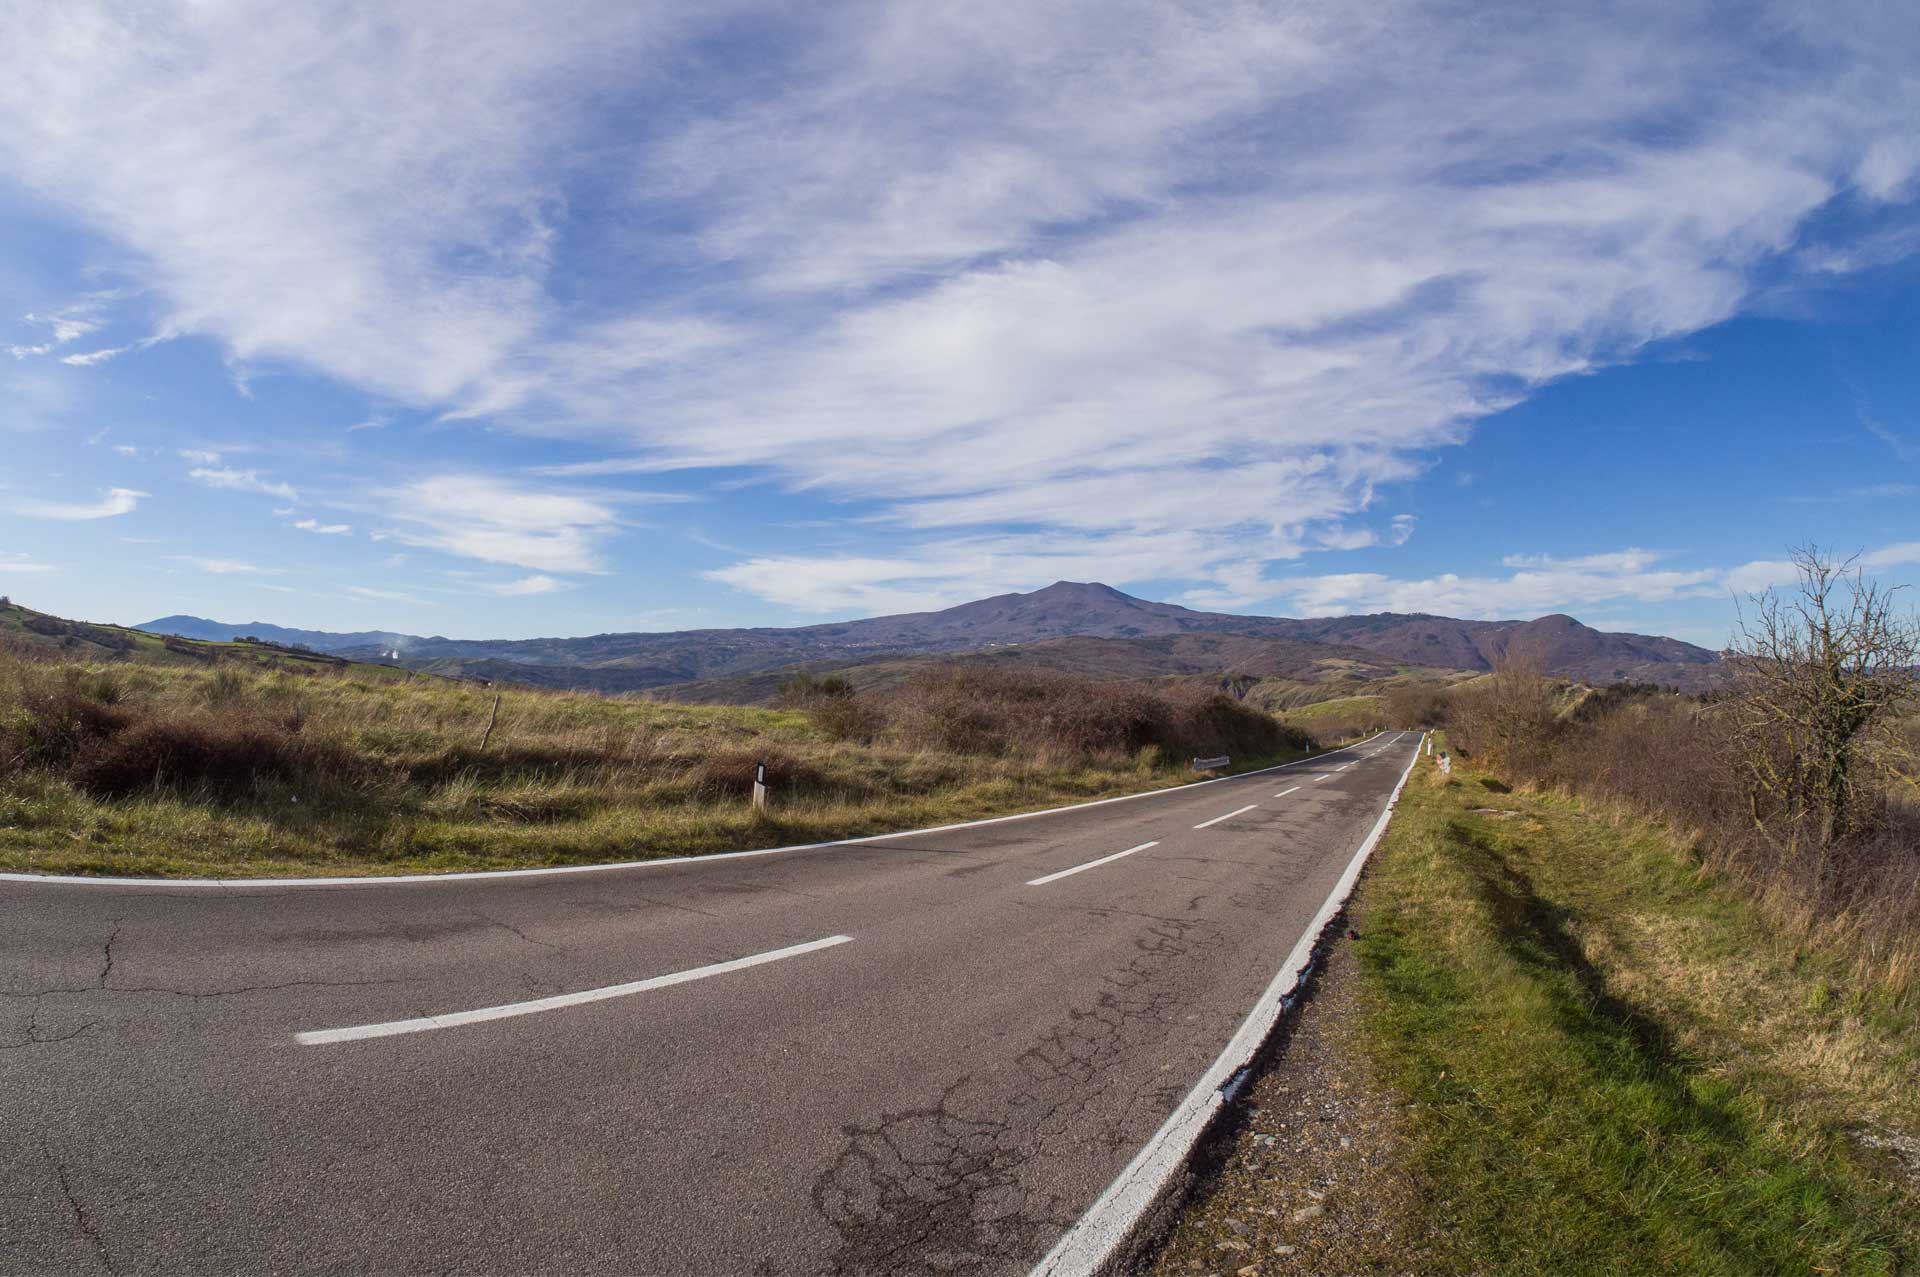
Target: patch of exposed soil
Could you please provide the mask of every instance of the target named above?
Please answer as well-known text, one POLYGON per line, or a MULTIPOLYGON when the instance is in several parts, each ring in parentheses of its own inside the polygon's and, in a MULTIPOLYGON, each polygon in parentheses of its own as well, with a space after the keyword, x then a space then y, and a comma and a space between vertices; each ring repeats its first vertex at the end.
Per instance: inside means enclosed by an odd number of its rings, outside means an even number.
POLYGON ((1280 1274, 1348 1275, 1419 1274, 1432 1266, 1433 1246, 1416 1177, 1401 1139, 1405 1104, 1373 1077, 1357 1035, 1362 982, 1350 941, 1343 937, 1333 946, 1323 974, 1287 1027, 1287 1036, 1241 1099, 1238 1120, 1212 1149, 1213 1163, 1157 1253, 1144 1260, 1140 1269, 1160 1277, 1275 1277, 1280 1274))

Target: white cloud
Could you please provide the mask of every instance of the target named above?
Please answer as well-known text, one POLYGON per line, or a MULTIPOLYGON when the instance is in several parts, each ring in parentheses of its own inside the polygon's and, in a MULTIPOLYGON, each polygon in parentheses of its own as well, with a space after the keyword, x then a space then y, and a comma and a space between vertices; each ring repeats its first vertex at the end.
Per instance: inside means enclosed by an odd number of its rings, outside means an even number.
POLYGON ((1292 577, 1279 583, 1289 598, 1309 615, 1380 612, 1416 612, 1475 618, 1531 617, 1562 610, 1625 600, 1648 602, 1725 596, 1727 574, 1712 570, 1678 570, 1656 566, 1664 556, 1638 549, 1564 559, 1541 555, 1512 555, 1502 562, 1515 571, 1504 577, 1445 574, 1418 580, 1396 579, 1376 572, 1292 577))
MULTIPOLYGON (((1529 618, 1556 611, 1624 603, 1662 603, 1691 599, 1719 599, 1762 592, 1795 581, 1796 567, 1787 560, 1756 560, 1730 568, 1677 569, 1663 565, 1669 555, 1637 548, 1565 559, 1535 554, 1506 556, 1502 565, 1516 570, 1505 576, 1440 575, 1423 579, 1398 579, 1377 572, 1289 577, 1275 583, 1278 590, 1311 616, 1380 611, 1433 613, 1474 618, 1529 618)), ((1859 564, 1867 573, 1920 563, 1920 542, 1892 544, 1861 555, 1859 564)))
MULTIPOLYGON (((996 582, 1004 590, 1032 590, 1062 579, 1105 582, 1178 579, 1195 563, 1222 562, 1234 546, 1204 534, 1125 532, 1100 535, 1027 533, 960 537, 919 545, 897 556, 824 555, 760 556, 705 573, 706 577, 802 611, 875 614, 940 608, 980 597, 980 581, 996 582)), ((1200 600, 1207 606, 1241 606, 1274 595, 1276 587, 1262 578, 1258 562, 1222 567, 1220 596, 1200 600)), ((1297 557, 1300 546, 1276 536, 1256 543, 1255 560, 1297 557)))
POLYGON ((93 351, 66 355, 61 358, 60 363, 78 367, 91 367, 108 361, 135 348, 133 345, 119 347, 98 349, 93 351))
POLYGON ((40 574, 56 570, 55 565, 35 561, 30 556, 23 554, 0 552, 0 575, 23 574, 40 574))
POLYGON ((193 449, 182 449, 177 452, 180 458, 199 466, 213 467, 221 465, 222 457, 220 453, 210 451, 193 449))
POLYGON ((1920 564, 1920 541, 1891 544, 1863 554, 1860 559, 1860 567, 1869 572, 1883 571, 1892 568, 1920 564))
POLYGON ((284 570, 257 565, 248 561, 214 557, 186 556, 172 556, 214 575, 284 575, 284 570))
POLYGON ((289 484, 264 478, 257 470, 226 467, 200 466, 189 471, 189 476, 196 481, 210 487, 236 491, 250 492, 273 496, 283 500, 296 501, 300 499, 296 490, 289 484))
POLYGON ((359 599, 366 600, 417 603, 421 602, 418 598, 405 592, 371 587, 351 586, 347 588, 347 593, 359 599))
POLYGON ((116 487, 108 490, 97 502, 63 502, 32 499, 17 500, 11 508, 15 513, 36 518, 70 521, 94 520, 119 516, 132 512, 148 493, 136 490, 116 487))
MULTIPOLYGON (((96 294, 50 313, 29 313, 23 317, 27 323, 50 330, 49 340, 31 345, 9 345, 8 352, 16 359, 41 356, 99 330, 103 325, 101 318, 105 302, 112 299, 113 294, 96 294)), ((74 362, 70 357, 62 362, 74 362)))
MULTIPOLYGON (((1467 24, 1446 4, 1187 8, 1137 0, 911 6, 610 6, 561 24, 531 3, 295 6, 273 23, 217 4, 139 16, 76 1, 14 31, 0 57, 0 146, 8 172, 128 251, 168 333, 210 335, 237 361, 289 360, 403 406, 583 439, 642 459, 585 466, 740 466, 838 498, 906 534, 881 599, 945 597, 959 546, 1019 524, 1047 546, 987 555, 968 593, 1037 579, 1048 561, 1102 561, 1116 536, 1138 531, 1203 553, 1182 571, 1226 597, 1261 588, 1270 549, 1349 536, 1380 490, 1547 380, 1594 369, 1739 313, 1763 276, 1864 260, 1823 212, 1911 198, 1920 32, 1900 6, 1763 4, 1732 25, 1712 5, 1536 6, 1467 24), (767 61, 738 76, 705 74, 707 51, 750 32, 767 61)), ((453 511, 413 521, 428 544, 547 572, 592 564, 611 521, 584 518, 546 536, 453 511)), ((725 578, 769 597, 850 598, 831 558, 776 580, 754 566, 725 578)))
POLYGON ((1797 573, 1795 565, 1789 560, 1755 560, 1736 567, 1727 574, 1726 583, 1729 590, 1742 596, 1764 592, 1776 586, 1794 581, 1797 573))
POLYGON ((490 587, 495 593, 506 596, 525 596, 551 593, 568 588, 567 583, 543 574, 536 574, 518 580, 494 585, 490 587))
POLYGON ((321 535, 347 535, 351 533, 351 526, 347 524, 323 524, 313 517, 294 521, 290 526, 297 529, 321 535))
POLYGON ((384 493, 388 513, 403 525, 389 535, 410 545, 434 548, 471 558, 546 572, 587 572, 601 570, 600 545, 618 529, 618 519, 608 502, 576 494, 523 487, 487 475, 436 475, 384 493))

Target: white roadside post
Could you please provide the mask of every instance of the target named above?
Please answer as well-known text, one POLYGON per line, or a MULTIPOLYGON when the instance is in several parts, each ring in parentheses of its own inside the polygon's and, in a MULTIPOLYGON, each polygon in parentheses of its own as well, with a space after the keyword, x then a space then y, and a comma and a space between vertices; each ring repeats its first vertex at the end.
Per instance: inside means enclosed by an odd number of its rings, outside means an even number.
POLYGON ((763 761, 756 763, 755 776, 752 792, 752 805, 757 810, 764 810, 767 806, 768 793, 766 782, 766 764, 763 761))

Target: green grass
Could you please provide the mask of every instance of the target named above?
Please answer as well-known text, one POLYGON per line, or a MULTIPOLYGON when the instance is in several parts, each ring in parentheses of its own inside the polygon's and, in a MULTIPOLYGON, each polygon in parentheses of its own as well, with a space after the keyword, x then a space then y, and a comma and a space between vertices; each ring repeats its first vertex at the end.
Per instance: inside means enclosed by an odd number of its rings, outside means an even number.
POLYGON ((1440 1270, 1458 1272, 1783 1274, 1912 1272, 1920 1262, 1920 1193, 1890 1156, 1864 1149, 1851 1132, 1860 1128, 1920 1131, 1920 1030, 1910 1009, 1846 986, 1836 965, 1778 943, 1732 889, 1704 878, 1653 829, 1598 820, 1570 801, 1518 794, 1458 767, 1448 783, 1423 761, 1376 857, 1359 911, 1369 1049, 1386 1080, 1406 1096, 1440 1270))

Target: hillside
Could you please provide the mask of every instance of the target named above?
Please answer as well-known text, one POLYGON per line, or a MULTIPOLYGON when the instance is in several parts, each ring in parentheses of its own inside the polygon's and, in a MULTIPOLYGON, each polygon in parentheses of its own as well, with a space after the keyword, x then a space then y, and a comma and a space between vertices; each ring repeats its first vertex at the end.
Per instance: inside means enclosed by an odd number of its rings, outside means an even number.
POLYGON ((1312 684, 1335 680, 1367 682, 1394 677, 1400 666, 1363 649, 1288 639, 1272 639, 1232 634, 1186 633, 1144 638, 1068 637, 997 646, 976 652, 887 655, 840 661, 811 662, 652 689, 651 696, 681 703, 766 704, 779 700, 781 684, 797 672, 839 675, 860 690, 888 688, 931 666, 956 663, 1027 672, 1048 672, 1111 680, 1194 678, 1240 690, 1256 681, 1276 679, 1312 684))
POLYGON ((1365 652, 1388 663, 1485 672, 1507 656, 1526 658, 1553 675, 1594 683, 1646 680, 1700 691, 1721 677, 1718 655, 1678 640, 1598 631, 1560 614, 1531 621, 1474 621, 1403 613, 1301 620, 1204 612, 1133 597, 1098 583, 1061 582, 1031 593, 1001 595, 940 610, 793 628, 720 629, 523 640, 460 640, 379 632, 336 634, 170 617, 139 627, 159 632, 297 634, 307 646, 360 659, 387 660, 397 650, 402 664, 435 672, 503 679, 536 685, 620 692, 711 682, 806 663, 984 650, 1067 638, 1126 640, 1208 635, 1330 645, 1365 652))
POLYGON ((403 678, 405 672, 389 665, 371 664, 321 652, 298 650, 268 642, 213 642, 151 633, 139 629, 66 620, 7 601, 0 601, 0 646, 25 655, 76 662, 113 661, 180 667, 237 664, 256 669, 310 673, 351 669, 383 679, 403 678))

